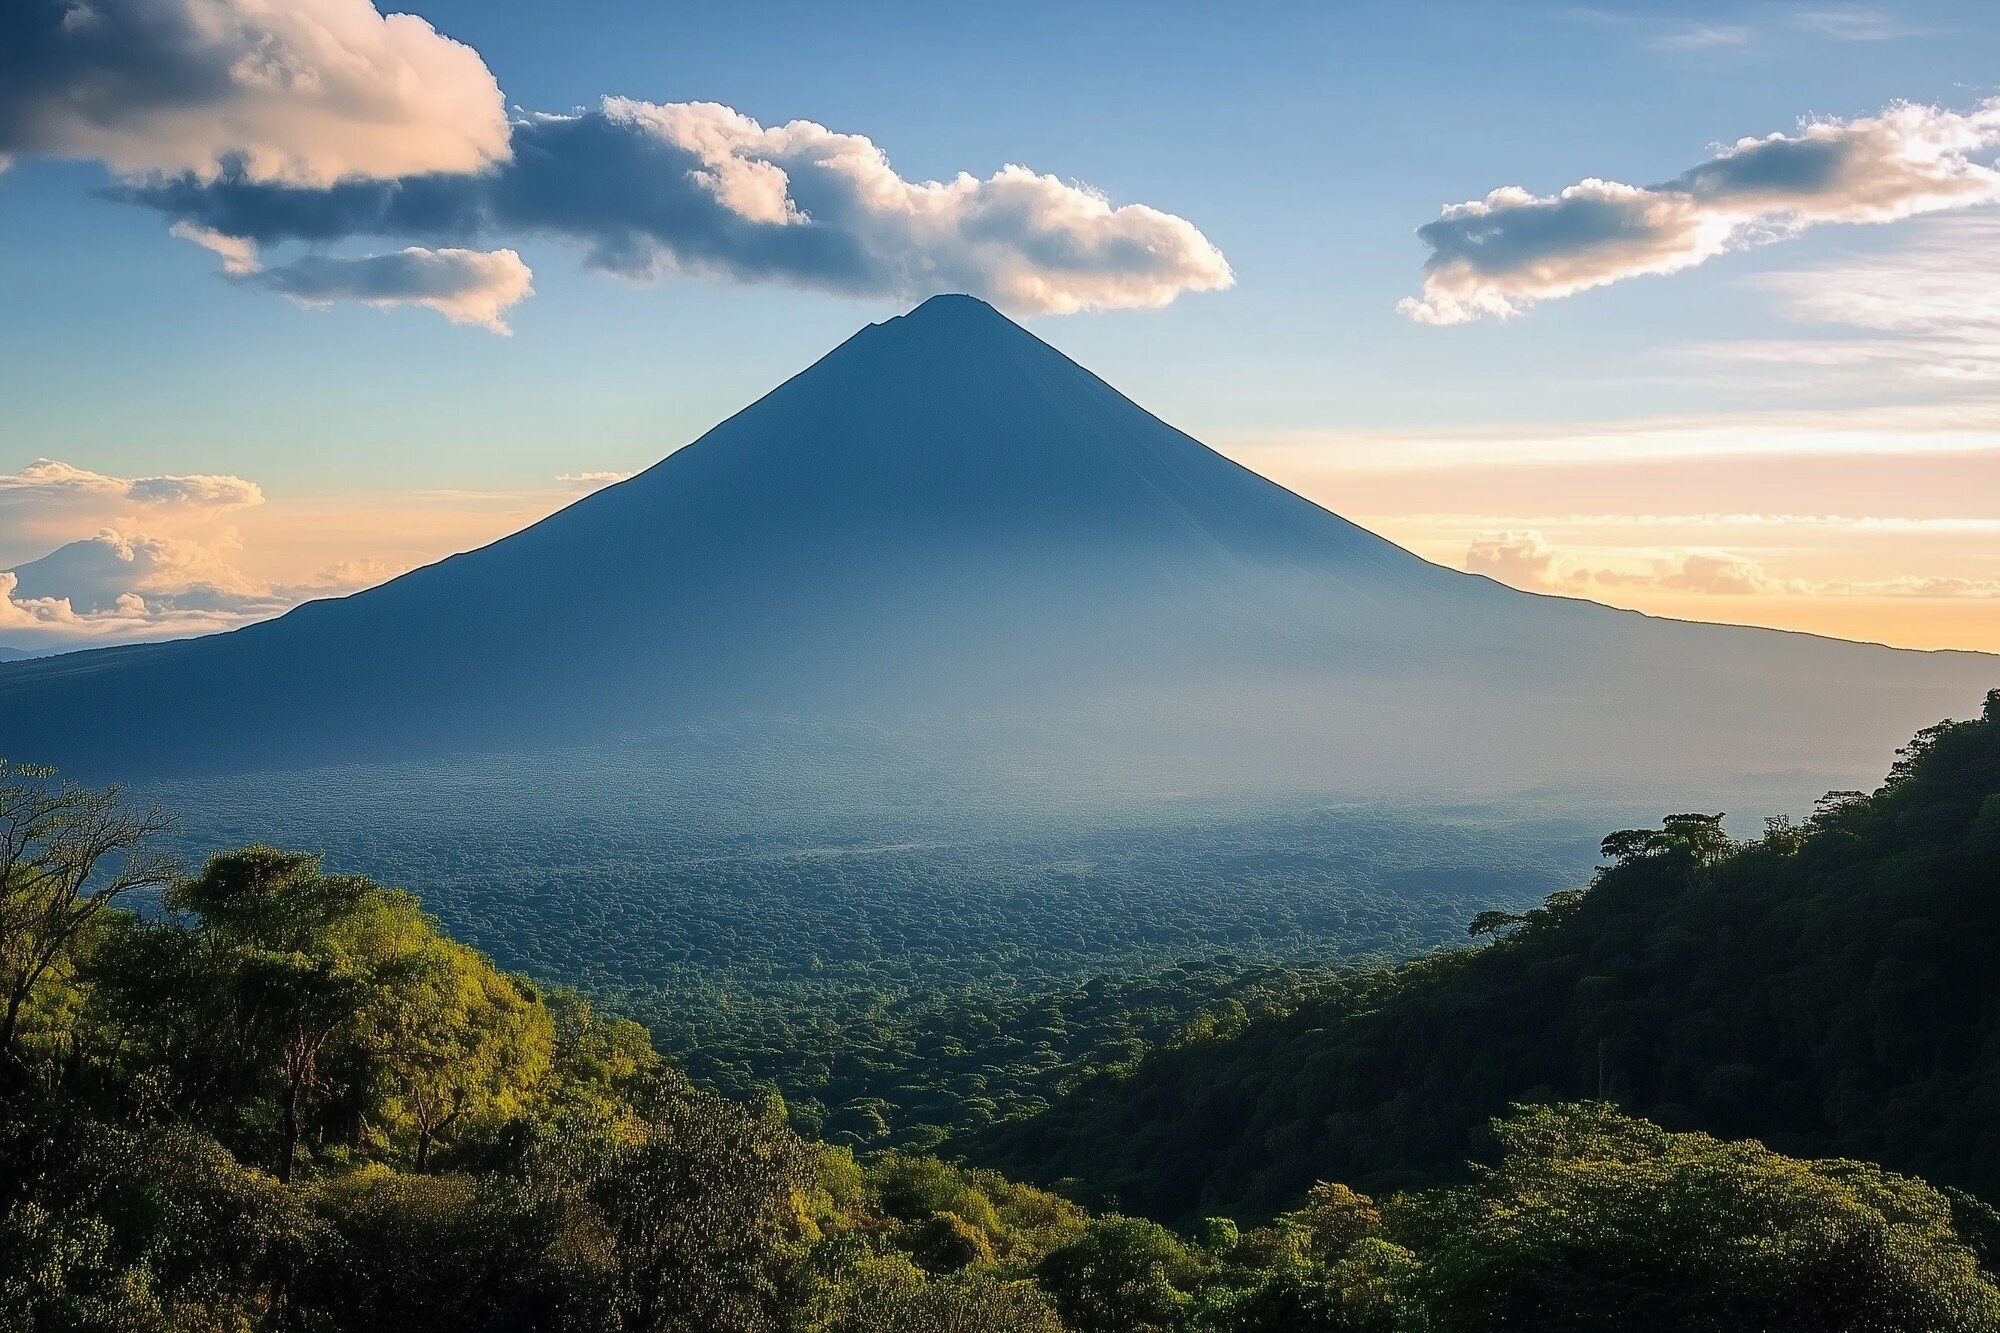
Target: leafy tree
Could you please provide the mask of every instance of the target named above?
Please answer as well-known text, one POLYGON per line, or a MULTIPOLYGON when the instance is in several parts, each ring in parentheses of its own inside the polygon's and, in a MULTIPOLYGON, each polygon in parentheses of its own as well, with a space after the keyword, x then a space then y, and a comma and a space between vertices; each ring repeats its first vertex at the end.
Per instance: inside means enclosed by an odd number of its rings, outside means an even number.
POLYGON ((1307 1193, 1300 1206, 1285 1215, 1285 1219, 1304 1234, 1304 1253, 1315 1262, 1330 1262, 1345 1254, 1361 1240, 1379 1230, 1381 1215, 1373 1200, 1342 1184, 1322 1181, 1315 1184, 1307 1193))
POLYGON ((399 969, 395 982, 372 1008, 368 1042, 395 1091, 388 1108, 392 1119, 406 1123, 413 1137, 416 1170, 428 1170, 434 1142, 470 1117, 519 1114, 550 1068, 555 1042, 554 1023, 530 986, 495 969, 484 956, 457 942, 437 937, 425 942, 399 969))
POLYGON ((1427 1328, 1440 1330, 1630 1331, 1706 1328, 1808 1333, 1942 1333, 2000 1328, 2000 1294, 1953 1231, 1949 1201, 1924 1184, 1855 1162, 1804 1162, 1780 1156, 1753 1142, 1725 1143, 1701 1134, 1672 1134, 1598 1103, 1522 1109, 1494 1126, 1503 1157, 1468 1185, 1413 1199, 1401 1228, 1423 1256, 1415 1295, 1427 1328))
POLYGON ((1683 813, 1665 816, 1660 829, 1629 829, 1616 831, 1606 836, 1601 845, 1602 854, 1618 864, 1649 857, 1677 855, 1700 867, 1712 866, 1730 850, 1731 842, 1723 826, 1724 814, 1683 813))
POLYGON ((140 1130, 82 1122, 45 1102, 36 1116, 16 1102, 4 1120, 9 1134, 34 1133, 46 1151, 0 1218, 0 1329, 127 1329, 221 1333, 278 1319, 288 1307, 293 1277, 323 1240, 320 1229, 298 1200, 265 1174, 244 1168, 215 1141, 184 1127, 140 1130))
POLYGON ((1418 1268, 1417 1258, 1407 1250, 1377 1237, 1358 1241, 1343 1258, 1330 1265, 1306 1263, 1254 1271, 1249 1286, 1210 1290, 1196 1322, 1203 1333, 1393 1333, 1409 1313, 1408 1295, 1418 1268))
POLYGON ((40 987, 64 977, 74 962, 71 950, 90 926, 121 896, 167 883, 174 863, 151 845, 174 822, 158 807, 141 810, 127 805, 118 788, 96 790, 59 781, 53 769, 0 762, 0 1078, 20 1071, 26 1060, 19 1046, 22 1016, 40 987))
POLYGON ((1078 1333, 1163 1333, 1188 1327, 1199 1287, 1212 1269, 1212 1262, 1155 1222, 1110 1215, 1091 1222, 1080 1238, 1046 1256, 1036 1271, 1037 1281, 1053 1296, 1064 1325, 1078 1333))
POLYGON ((724 1328, 750 1333, 776 1327, 782 1280, 807 1221, 804 1208, 811 1158, 789 1132, 711 1094, 693 1093, 670 1101, 649 1124, 646 1139, 621 1149, 608 1173, 591 1192, 615 1242, 619 1259, 614 1301, 620 1328, 635 1333, 699 1333, 724 1328))
POLYGON ((406 1175, 378 1165, 314 1184, 306 1198, 332 1236, 302 1280, 302 1298, 343 1333, 403 1333, 414 1330, 460 1333, 555 1333, 611 1328, 616 1264, 614 1241, 601 1219, 573 1192, 544 1189, 502 1176, 406 1175))
POLYGON ((1497 909, 1491 909, 1477 914, 1467 926, 1467 934, 1474 937, 1499 934, 1523 924, 1528 918, 1523 914, 1497 909))

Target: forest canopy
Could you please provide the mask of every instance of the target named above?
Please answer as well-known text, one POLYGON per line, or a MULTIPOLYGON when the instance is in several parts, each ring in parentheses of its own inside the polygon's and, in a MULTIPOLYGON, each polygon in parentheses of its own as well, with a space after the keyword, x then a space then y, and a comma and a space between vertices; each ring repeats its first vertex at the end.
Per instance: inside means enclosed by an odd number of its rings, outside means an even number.
POLYGON ((1982 1088, 1983 980, 1942 924, 1976 922, 2000 835, 2000 695, 1984 719, 1919 735, 1878 793, 1832 799, 1811 820, 1738 845, 1703 813, 1606 838, 1607 867, 1588 889, 1477 928, 1483 944, 1393 970, 1347 971, 1287 1012, 1222 1011, 1089 1086, 1001 1148, 1063 1145, 1072 1169, 1054 1190, 919 1151, 855 1149, 802 1136, 774 1091, 736 1100, 699 1087, 659 1054, 645 1029, 578 994, 512 974, 444 932, 411 893, 329 870, 318 856, 254 845, 184 873, 157 851, 170 817, 32 768, 0 768, 0 977, 9 997, 0 1049, 0 1330, 604 1330, 608 1333, 1282 1333, 1489 1330, 2000 1331, 2000 1216, 1975 1197, 1850 1157, 1823 1159, 1747 1138, 1725 1118, 1772 1116, 1767 1091, 1818 1076, 1787 1042, 1848 1062, 1831 1118, 1784 1130, 1803 1144, 1872 1132, 1895 1153, 1925 1152, 1977 1188, 1982 1131, 1944 1113, 1982 1088), (1272 1119, 1247 1150, 1216 1091, 1231 1077, 1282 1114, 1344 1089, 1377 1088, 1325 1141, 1272 1119), (1736 1036, 1677 1018, 1670 1005, 1747 986, 1768 1030, 1736 1036), (1499 1016, 1536 986, 1562 993, 1510 1025, 1499 1016), (1599 978, 1629 975, 1656 1007, 1640 1011, 1599 978), (1916 1146, 1889 1133, 1916 1113, 1938 1122, 1916 1146), (1919 950, 1933 969, 1912 979, 1883 964, 1919 950), (1421 1063, 1458 1057, 1470 1073, 1455 1085, 1421 1063), (1716 1050, 1740 1054, 1744 1068, 1717 1079, 1716 1050))

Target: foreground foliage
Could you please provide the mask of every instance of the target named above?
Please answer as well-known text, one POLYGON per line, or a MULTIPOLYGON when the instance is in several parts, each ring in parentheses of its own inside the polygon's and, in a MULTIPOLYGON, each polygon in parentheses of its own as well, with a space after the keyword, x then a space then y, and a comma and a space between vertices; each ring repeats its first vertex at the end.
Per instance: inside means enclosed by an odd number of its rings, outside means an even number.
MULTIPOLYGON (((908 1150, 858 1157, 850 1147, 802 1138, 774 1093, 735 1101, 694 1086, 637 1025, 566 991, 546 991, 445 935, 409 894, 327 871, 315 857, 255 846, 212 858, 197 875, 171 876, 151 850, 153 815, 127 817, 115 793, 67 793, 36 770, 0 773, 0 834, 10 835, 0 953, 23 988, 0 1050, 0 1330, 605 1331, 605 1333, 1428 1333, 1461 1329, 1995 1333, 2000 1297, 1980 1258, 2000 1238, 2000 1217, 1967 1198, 1855 1161, 1801 1161, 1754 1144, 1672 1133, 1597 1101, 1508 1108, 1492 1127, 1491 1163, 1451 1182, 1378 1200, 1308 1175, 1263 1226, 1197 1216, 1181 1231, 908 1150), (151 879, 166 882, 161 913, 141 917, 116 902, 151 879), (74 859, 69 820, 98 831, 88 866, 74 859), (7 828, 5 809, 41 811, 35 826, 7 828)), ((1181 1053, 1227 1048, 1280 1021, 1226 1013, 1184 1036, 1181 1053)), ((1521 950, 1550 916, 1499 926, 1521 950)))

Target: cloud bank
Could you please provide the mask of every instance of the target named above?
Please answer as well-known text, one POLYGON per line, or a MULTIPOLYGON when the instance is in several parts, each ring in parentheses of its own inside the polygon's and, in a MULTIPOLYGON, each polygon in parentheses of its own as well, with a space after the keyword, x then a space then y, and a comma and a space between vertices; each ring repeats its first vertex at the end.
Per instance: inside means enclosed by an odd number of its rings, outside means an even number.
POLYGON ((2000 200, 2000 172, 1975 157, 2000 145, 2000 97, 1963 113, 1912 103, 1896 104, 1875 117, 1809 123, 1796 134, 1745 139, 1662 185, 1633 186, 1591 177, 1550 196, 1511 186, 1445 209, 1441 218, 1417 231, 1429 248, 1421 297, 1404 299, 1398 310, 1418 322, 1443 325, 1521 314, 1541 300, 1556 299, 1639 275, 1671 273, 1691 268, 1729 250, 1793 235, 1819 223, 1880 223, 1942 209, 2000 200))
POLYGON ((123 175, 221 177, 321 186, 348 179, 384 179, 437 171, 477 171, 506 156, 508 131, 502 92, 478 54, 409 14, 382 14, 367 0, 10 0, 0 8, 0 153, 98 159, 123 175))
POLYGON ((175 233, 218 254, 225 276, 314 306, 340 301, 430 308, 457 322, 507 332, 502 313, 530 293, 528 267, 493 240, 545 236, 578 245, 589 268, 640 281, 682 275, 880 298, 918 299, 943 291, 971 291, 1019 313, 1162 306, 1184 292, 1226 288, 1234 279, 1222 253, 1185 219, 1011 164, 983 178, 965 172, 943 181, 904 180, 871 140, 802 120, 768 127, 724 105, 606 98, 594 110, 508 117, 499 87, 478 54, 410 15, 383 14, 365 0, 12 0, 0 8, 0 153, 102 160, 120 180, 112 194, 168 213, 175 233), (393 252, 335 258, 323 247, 365 235, 405 246, 393 252), (267 268, 257 246, 306 242, 313 252, 267 268))
POLYGON ((393 576, 399 570, 370 564, 325 569, 317 580, 303 584, 274 583, 249 576, 232 563, 236 540, 227 532, 211 540, 173 537, 107 528, 91 537, 65 543, 43 556, 0 571, 0 630, 8 631, 9 647, 53 649, 210 633, 234 628, 284 613, 305 600, 347 593, 393 576))
POLYGON ((1222 253, 1187 220, 1138 204, 1114 206, 1098 192, 1011 164, 984 180, 963 173, 946 182, 904 180, 872 141, 801 120, 769 128, 725 106, 704 103, 663 105, 610 97, 596 110, 567 115, 536 115, 515 122, 510 160, 483 174, 444 173, 314 188, 233 175, 130 183, 119 196, 166 213, 185 234, 207 246, 341 241, 357 237, 388 237, 435 245, 471 245, 497 236, 544 235, 576 244, 591 269, 639 281, 684 275, 784 285, 854 296, 916 299, 941 291, 969 291, 1021 313, 1067 313, 1085 309, 1162 306, 1184 292, 1227 288, 1234 278, 1222 253))
POLYGON ((1468 572, 1487 576, 1517 588, 1585 596, 1606 588, 1649 589, 1723 597, 1876 597, 1943 599, 2000 599, 2000 580, 1953 576, 1903 576, 1882 580, 1786 578, 1774 575, 1759 561, 1732 551, 1695 549, 1645 554, 1637 565, 1605 566, 1551 545, 1540 530, 1502 530, 1477 533, 1468 547, 1463 565, 1468 572))
POLYGON ((227 513, 264 504, 264 493, 254 482, 228 475, 169 475, 123 478, 90 471, 44 457, 11 474, 0 474, 0 569, 48 550, 53 543, 108 526, 129 530, 208 531, 227 513))

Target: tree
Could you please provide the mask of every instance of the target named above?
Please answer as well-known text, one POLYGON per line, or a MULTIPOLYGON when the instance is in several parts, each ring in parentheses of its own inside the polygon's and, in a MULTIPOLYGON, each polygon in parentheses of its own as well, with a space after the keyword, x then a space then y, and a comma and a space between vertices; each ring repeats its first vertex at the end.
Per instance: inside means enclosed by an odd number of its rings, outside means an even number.
POLYGON ((550 1019, 534 993, 466 947, 445 939, 411 896, 360 877, 326 874, 318 856, 259 846, 212 857, 199 875, 173 884, 166 900, 177 915, 159 925, 129 927, 94 970, 102 1004, 140 1058, 159 1070, 172 1099, 228 1139, 269 1153, 281 1180, 289 1181, 308 1129, 355 1146, 374 1128, 406 1131, 415 1156, 427 1165, 433 1142, 468 1116, 489 1108, 511 1112, 548 1069, 553 1038, 550 1019))
POLYGON ((1723 826, 1724 814, 1681 813, 1665 816, 1660 829, 1629 829, 1613 831, 1602 840, 1600 853, 1617 864, 1670 854, 1680 854, 1698 867, 1711 867, 1727 854, 1732 844, 1723 826))
POLYGON ((810 1182, 811 1159, 791 1133, 713 1095, 691 1092, 664 1105, 649 1124, 645 1140, 621 1148, 610 1171, 590 1192, 618 1246, 616 1305, 621 1328, 631 1333, 700 1333, 723 1328, 749 1333, 775 1328, 781 1275, 794 1259, 793 1247, 805 1223, 801 1199, 810 1182))
POLYGON ((1415 1290, 1426 1328, 1443 1332, 1521 1328, 1556 1333, 1751 1328, 1770 1333, 1989 1333, 2000 1328, 2000 1293, 1953 1231, 1951 1203, 1927 1185, 1859 1162, 1800 1162, 1750 1142, 1725 1143, 1701 1134, 1675 1134, 1592 1103, 1521 1109, 1493 1126, 1504 1155, 1467 1186, 1433 1192, 1411 1201, 1397 1228, 1423 1259, 1415 1290))
POLYGON ((415 1169, 428 1171, 434 1142, 465 1119, 490 1111, 504 1115, 519 1112, 551 1066, 554 1043, 554 1025, 533 989, 523 980, 503 974, 476 950, 437 936, 421 945, 397 970, 398 975, 372 1008, 370 1039, 374 1054, 396 1088, 390 1112, 413 1133, 415 1169))
POLYGON ((1305 1251, 1312 1260, 1325 1263, 1338 1259, 1363 1238, 1376 1232, 1380 1226, 1380 1213, 1373 1200, 1343 1184, 1321 1181, 1311 1188, 1298 1208, 1284 1216, 1306 1235, 1305 1251))
POLYGON ((376 1164, 316 1183, 304 1192, 308 1205, 339 1243, 325 1246, 301 1282, 303 1299, 338 1333, 559 1333, 564 1330, 588 1333, 616 1327, 610 1307, 616 1263, 612 1240, 598 1215, 573 1191, 549 1190, 499 1175, 406 1175, 376 1164))
POLYGON ((1528 919, 1525 915, 1504 910, 1492 909, 1478 913, 1467 926, 1467 935, 1474 937, 1485 935, 1501 936, 1503 932, 1519 926, 1528 919))
POLYGON ((59 781, 53 768, 11 765, 0 759, 0 1006, 0 1065, 19 1072, 26 1060, 19 1046, 22 1015, 39 986, 68 970, 77 939, 119 898, 137 890, 165 885, 173 875, 173 861, 151 845, 173 822, 159 806, 140 810, 127 805, 118 787, 96 790, 59 781))
POLYGON ((1081 1238, 1049 1254, 1036 1269, 1037 1280, 1054 1298, 1064 1325, 1078 1333, 1158 1333, 1185 1328, 1193 1308, 1193 1298, 1213 1263, 1156 1222, 1109 1215, 1091 1222, 1081 1238))
MULTIPOLYGON (((324 1243, 324 1233, 293 1195, 260 1172, 247 1169, 211 1138, 185 1127, 139 1130, 78 1120, 72 1109, 46 1108, 51 1114, 29 1118, 50 1150, 21 1197, 0 1211, 0 1329, 226 1330, 273 1327, 291 1303, 293 1278, 324 1243)), ((25 1109, 15 1104, 0 1126, 12 1131, 14 1116, 25 1109)))
POLYGON ((318 856, 257 846, 211 858, 199 876, 176 883, 168 893, 168 906, 197 915, 194 931, 206 944, 187 960, 202 970, 232 1029, 232 1043, 260 1068, 275 1068, 279 1084, 280 1144, 275 1167, 280 1181, 290 1181, 310 1096, 319 1088, 322 1060, 333 1046, 357 1041, 392 958, 382 957, 400 931, 367 917, 400 916, 415 925, 414 903, 398 902, 363 877, 325 875, 318 856))

